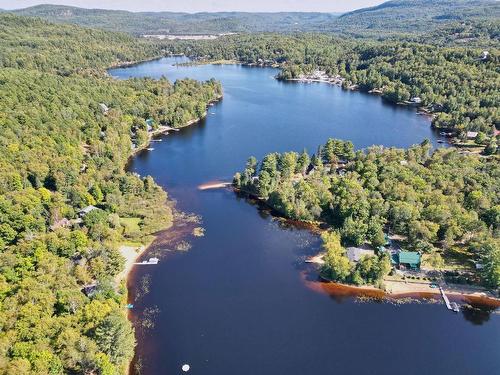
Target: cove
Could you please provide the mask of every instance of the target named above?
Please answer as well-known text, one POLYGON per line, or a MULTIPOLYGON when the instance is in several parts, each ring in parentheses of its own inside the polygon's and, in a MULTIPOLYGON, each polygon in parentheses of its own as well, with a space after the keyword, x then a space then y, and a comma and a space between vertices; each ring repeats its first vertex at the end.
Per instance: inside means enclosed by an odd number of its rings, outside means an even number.
MULTIPOLYGON (((110 70, 110 74, 119 78, 150 76, 156 78, 165 75, 171 80, 188 77, 199 80, 215 78, 223 83, 224 100, 209 109, 208 117, 197 124, 160 138, 161 142, 152 143, 153 151, 143 151, 132 159, 128 169, 143 175, 151 175, 177 202, 178 209, 200 215, 207 233, 204 237, 182 236, 151 250, 162 259, 158 266, 135 268, 129 280, 129 291, 134 300, 132 318, 136 326, 138 343, 135 365, 141 368, 141 374, 179 374, 184 363, 190 364, 190 373, 208 375, 253 374, 494 374, 499 369, 500 320, 497 314, 482 310, 466 310, 454 316, 439 304, 409 304, 397 306, 387 303, 358 303, 350 296, 340 297, 319 291, 303 280, 314 275, 304 264, 304 258, 315 253, 319 246, 319 239, 308 230, 286 225, 229 190, 198 190, 199 185, 216 180, 229 181, 235 171, 240 170, 250 154, 260 158, 268 152, 307 149, 312 152, 330 137, 351 140, 357 149, 376 144, 388 146, 407 147, 428 138, 437 146, 438 137, 432 130, 428 119, 407 108, 386 104, 378 97, 355 92, 347 92, 331 85, 285 83, 274 80, 277 69, 231 65, 176 67, 174 63, 187 61, 183 58, 166 58, 130 67, 110 70), (188 252, 171 251, 179 240, 190 241, 191 248, 188 252), (154 322, 154 327, 143 327, 144 317, 154 322)), ((190 233, 181 226, 179 232, 190 233)))

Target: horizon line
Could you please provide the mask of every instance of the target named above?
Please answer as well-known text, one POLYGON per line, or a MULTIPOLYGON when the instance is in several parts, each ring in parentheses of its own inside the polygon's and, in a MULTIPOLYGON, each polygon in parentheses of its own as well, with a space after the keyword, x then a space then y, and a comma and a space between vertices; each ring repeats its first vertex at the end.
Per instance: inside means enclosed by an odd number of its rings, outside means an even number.
POLYGON ((359 10, 372 8, 373 6, 354 8, 350 10, 342 11, 318 11, 296 10, 278 10, 274 11, 258 10, 254 11, 242 10, 233 10, 193 11, 158 10, 132 10, 120 8, 104 8, 87 7, 72 5, 46 3, 38 4, 20 8, 0 8, 0 10, 7 11, 20 11, 33 8, 47 6, 72 8, 76 9, 110 11, 119 11, 137 14, 152 13, 166 13, 189 14, 199 14, 236 13, 259 14, 259 13, 266 14, 292 13, 301 14, 318 14, 341 15, 359 10))

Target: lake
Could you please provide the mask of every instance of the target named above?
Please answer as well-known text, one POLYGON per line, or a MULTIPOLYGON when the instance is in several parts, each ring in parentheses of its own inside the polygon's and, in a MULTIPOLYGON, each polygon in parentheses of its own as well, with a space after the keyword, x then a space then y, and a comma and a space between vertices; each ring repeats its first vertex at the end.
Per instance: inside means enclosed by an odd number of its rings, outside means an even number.
POLYGON ((131 317, 136 326, 138 343, 135 365, 141 369, 141 374, 180 374, 182 364, 190 364, 190 374, 215 375, 298 374, 495 374, 500 366, 500 320, 498 314, 482 310, 465 310, 459 314, 452 314, 441 304, 407 304, 398 306, 379 302, 361 303, 352 298, 335 296, 320 292, 304 279, 314 278, 314 272, 304 265, 304 257, 318 252, 320 240, 307 229, 285 225, 267 212, 229 190, 198 190, 199 185, 212 181, 230 181, 234 173, 242 169, 247 158, 252 155, 258 158, 272 151, 314 151, 330 137, 351 140, 357 149, 376 144, 405 147, 430 139, 437 148, 439 136, 431 129, 429 118, 417 115, 413 109, 386 104, 380 97, 343 90, 332 85, 288 83, 275 80, 277 69, 248 67, 237 65, 172 66, 185 58, 166 58, 129 67, 110 70, 110 74, 119 78, 148 76, 158 78, 164 75, 172 80, 188 77, 199 80, 215 78, 223 83, 224 100, 210 108, 207 118, 195 125, 162 137, 150 146, 155 150, 141 152, 130 162, 129 169, 143 176, 150 175, 167 190, 179 210, 199 215, 203 223, 182 225, 175 229, 182 234, 191 225, 205 228, 205 237, 181 236, 154 248, 153 253, 161 258, 158 266, 136 267, 129 280, 129 290, 134 306, 131 317), (179 242, 190 245, 189 251, 172 251, 179 242), (145 328, 143 321, 154 323, 145 328))

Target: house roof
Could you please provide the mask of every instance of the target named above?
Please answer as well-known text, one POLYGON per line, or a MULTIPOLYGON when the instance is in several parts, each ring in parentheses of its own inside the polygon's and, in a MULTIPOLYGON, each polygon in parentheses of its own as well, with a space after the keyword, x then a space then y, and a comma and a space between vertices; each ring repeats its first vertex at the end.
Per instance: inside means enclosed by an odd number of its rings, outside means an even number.
POLYGON ((416 252, 413 252, 403 251, 399 253, 399 263, 410 264, 419 264, 420 262, 420 254, 416 252))
POLYGON ((359 262, 360 259, 364 256, 373 256, 375 255, 374 250, 360 248, 354 247, 350 247, 346 249, 347 256, 351 262, 359 262))
POLYGON ((86 207, 79 211, 80 213, 85 214, 86 214, 92 211, 97 209, 98 208, 92 205, 90 205, 86 207))
POLYGON ((102 111, 106 112, 110 109, 109 108, 106 104, 103 103, 99 103, 99 106, 102 111))

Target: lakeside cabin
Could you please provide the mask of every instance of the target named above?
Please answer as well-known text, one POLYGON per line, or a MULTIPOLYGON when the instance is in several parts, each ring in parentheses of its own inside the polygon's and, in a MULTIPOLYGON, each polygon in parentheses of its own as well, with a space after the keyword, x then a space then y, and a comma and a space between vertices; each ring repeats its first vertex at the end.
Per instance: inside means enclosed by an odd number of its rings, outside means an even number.
POLYGON ((354 247, 348 247, 346 250, 346 254, 349 259, 352 263, 356 263, 360 261, 364 256, 374 256, 375 254, 374 250, 362 248, 354 247))
POLYGON ((153 131, 154 120, 150 118, 145 120, 147 131, 148 133, 153 131))
POLYGON ((78 212, 79 217, 81 217, 81 218, 85 216, 89 213, 93 211, 98 209, 98 208, 92 205, 89 205, 78 212))
POLYGON ((65 228, 69 227, 72 223, 71 220, 70 220, 66 218, 62 218, 62 219, 55 222, 50 226, 50 230, 53 231, 54 231, 60 228, 65 228))
POLYGON ((421 255, 417 252, 401 251, 398 255, 398 263, 399 269, 404 270, 406 269, 411 270, 418 270, 420 269, 421 261, 421 255))
POLYGON ((102 114, 105 115, 109 112, 109 107, 104 103, 99 103, 99 107, 101 111, 102 114))
POLYGON ((467 138, 470 139, 475 139, 477 137, 478 133, 479 132, 469 131, 466 134, 467 138))

